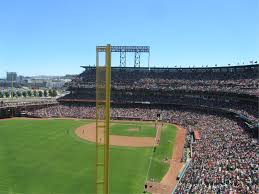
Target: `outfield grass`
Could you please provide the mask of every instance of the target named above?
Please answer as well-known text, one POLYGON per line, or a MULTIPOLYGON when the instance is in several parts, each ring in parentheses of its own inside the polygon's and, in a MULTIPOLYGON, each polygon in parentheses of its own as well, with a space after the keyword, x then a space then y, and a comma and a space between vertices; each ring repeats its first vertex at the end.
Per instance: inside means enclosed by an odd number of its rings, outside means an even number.
POLYGON ((132 123, 134 122, 128 123, 121 123, 115 122, 111 124, 110 133, 110 134, 115 135, 131 136, 148 137, 155 137, 156 135, 156 130, 154 124, 150 123, 142 123, 138 122, 132 123), (136 131, 131 131, 128 129, 136 129, 136 131))
POLYGON ((169 164, 164 163, 163 160, 167 157, 170 159, 172 155, 173 147, 175 140, 177 129, 174 125, 168 124, 166 124, 162 129, 160 139, 160 144, 153 153, 152 161, 149 173, 149 179, 154 177, 155 181, 161 181, 161 180, 168 170, 169 168, 169 164))
MULTIPOLYGON (((83 141, 74 135, 74 129, 88 122, 81 120, 0 120, 0 193, 46 194, 51 193, 81 194, 85 193, 90 194, 95 192, 95 144, 83 141)), ((111 146, 110 185, 110 193, 140 193, 142 192, 149 161, 152 149, 148 148, 129 148, 117 147, 111 146)))
MULTIPOLYGON (((83 140, 76 136, 74 132, 75 128, 93 121, 79 120, 22 120, 0 120, 0 194, 10 193, 35 194, 52 194, 56 193, 73 194, 88 194, 95 193, 95 144, 83 140)), ((131 148, 111 146, 110 153, 110 194, 133 193, 142 193, 151 155, 154 151, 150 148, 131 148)), ((167 171, 169 166, 162 162, 165 156, 171 156, 176 130, 174 126, 167 125, 162 129, 160 145, 154 154, 149 174, 149 178, 161 179, 167 171)), ((143 132, 135 134, 133 136, 150 136, 155 133, 151 130, 152 124, 137 123, 143 127, 143 132), (146 135, 141 134, 146 132, 146 135)), ((129 135, 126 127, 133 127, 126 123, 121 123, 124 127, 120 135, 129 135)), ((111 130, 111 131, 117 133, 119 129, 111 130)), ((116 123, 113 127, 117 125, 120 126, 120 123, 116 123)))

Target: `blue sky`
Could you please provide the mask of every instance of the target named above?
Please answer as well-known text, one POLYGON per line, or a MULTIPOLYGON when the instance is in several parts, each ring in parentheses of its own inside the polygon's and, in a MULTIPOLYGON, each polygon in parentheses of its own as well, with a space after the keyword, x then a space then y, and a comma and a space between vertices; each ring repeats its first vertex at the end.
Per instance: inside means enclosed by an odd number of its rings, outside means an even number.
MULTIPOLYGON (((15 71, 23 75, 40 75, 44 74, 57 75, 80 73, 82 69, 80 65, 95 64, 95 46, 110 43, 114 45, 147 45, 151 47, 150 66, 188 66, 215 65, 246 63, 252 60, 259 60, 259 0, 253 0, 133 0, 129 1, 117 0, 36 0, 0 0, 0 77, 5 76, 5 71, 15 71)), ((118 56, 114 56, 112 61, 114 66, 119 64, 118 56)), ((133 65, 133 57, 128 57, 128 63, 133 65)), ((143 56, 143 65, 147 64, 145 56, 143 56)))

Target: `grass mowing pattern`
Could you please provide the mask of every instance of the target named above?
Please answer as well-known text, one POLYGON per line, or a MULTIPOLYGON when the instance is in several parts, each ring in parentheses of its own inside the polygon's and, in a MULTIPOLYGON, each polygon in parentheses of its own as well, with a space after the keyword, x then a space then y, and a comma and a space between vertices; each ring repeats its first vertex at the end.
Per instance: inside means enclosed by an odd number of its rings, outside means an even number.
MULTIPOLYGON (((0 120, 0 193, 47 194, 61 193, 72 194, 88 194, 95 193, 95 144, 83 141, 74 135, 74 129, 88 122, 81 120, 0 120)), ((110 193, 141 193, 143 190, 143 186, 151 152, 151 148, 127 148, 111 146, 110 157, 111 161, 110 172, 110 193)))
POLYGON ((161 180, 168 170, 169 168, 169 164, 164 163, 163 161, 167 155, 168 158, 171 158, 173 149, 172 149, 175 142, 175 140, 177 129, 174 125, 168 124, 167 124, 162 128, 160 140, 160 145, 155 149, 157 150, 153 153, 153 157, 149 173, 149 179, 154 177, 155 181, 161 181, 161 180))
POLYGON ((126 123, 112 123, 110 130, 110 134, 113 135, 131 136, 146 137, 155 137, 156 135, 156 130, 154 124, 149 124, 151 123, 145 124, 137 122, 133 124, 133 122, 130 124, 126 123), (129 129, 138 129, 135 131, 129 131, 129 129))

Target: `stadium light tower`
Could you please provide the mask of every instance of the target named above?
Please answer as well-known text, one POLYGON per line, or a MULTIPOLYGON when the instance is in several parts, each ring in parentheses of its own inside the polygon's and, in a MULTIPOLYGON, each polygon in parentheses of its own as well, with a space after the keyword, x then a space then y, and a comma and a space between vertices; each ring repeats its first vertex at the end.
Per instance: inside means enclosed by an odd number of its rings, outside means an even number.
MULTIPOLYGON (((134 53, 134 67, 139 67, 141 66, 141 62, 140 57, 141 59, 141 53, 148 53, 148 66, 149 68, 150 56, 150 47, 148 46, 112 46, 111 48, 111 52, 115 52, 120 53, 120 67, 126 67, 126 54, 129 53, 134 53)), ((100 52, 105 52, 105 46, 98 46, 99 53, 100 52)))

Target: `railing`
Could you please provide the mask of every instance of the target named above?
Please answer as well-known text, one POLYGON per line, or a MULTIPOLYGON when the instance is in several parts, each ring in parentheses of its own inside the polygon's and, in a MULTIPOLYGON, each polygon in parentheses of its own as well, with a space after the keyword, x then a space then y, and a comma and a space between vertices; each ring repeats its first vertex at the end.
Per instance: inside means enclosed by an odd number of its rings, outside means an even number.
POLYGON ((172 194, 174 194, 176 190, 178 185, 182 178, 185 174, 185 173, 189 167, 189 166, 191 162, 191 160, 189 161, 187 161, 184 166, 183 170, 181 170, 181 173, 180 171, 177 177, 179 177, 179 178, 175 187, 173 191, 172 190, 172 194))

